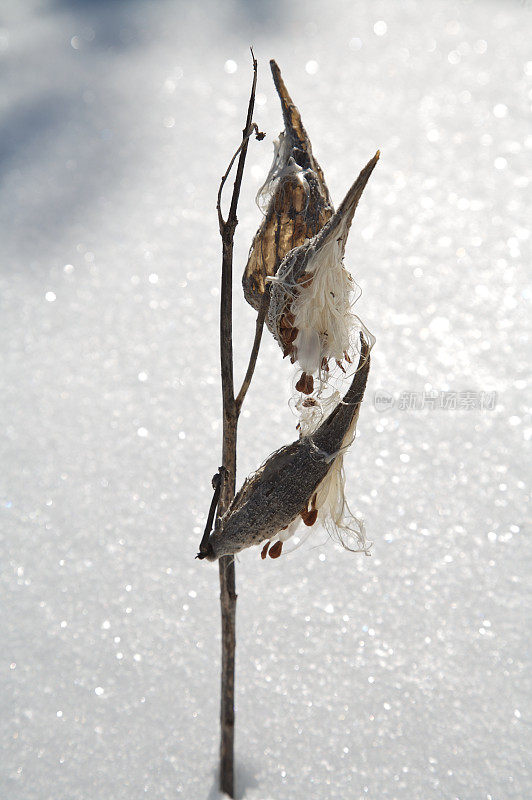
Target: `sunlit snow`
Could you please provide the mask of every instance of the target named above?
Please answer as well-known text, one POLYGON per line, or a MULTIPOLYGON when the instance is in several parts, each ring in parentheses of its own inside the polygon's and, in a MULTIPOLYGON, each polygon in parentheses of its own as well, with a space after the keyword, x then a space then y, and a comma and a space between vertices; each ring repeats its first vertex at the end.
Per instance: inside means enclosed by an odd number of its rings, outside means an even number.
MULTIPOLYGON (((360 203, 347 246, 346 265, 363 291, 355 310, 377 339, 356 442, 346 458, 347 496, 354 512, 364 517, 372 557, 343 552, 320 530, 286 558, 262 561, 257 547, 238 558, 237 736, 237 796, 246 800, 522 800, 531 796, 529 612, 524 604, 530 550, 525 538, 527 506, 524 445, 530 438, 527 355, 531 201, 532 6, 525 0, 330 2, 215 2, 4 0, 0 18, 0 174, 2 443, 0 489, 2 611, 0 626, 0 797, 10 800, 215 800, 218 796, 219 607, 217 566, 194 560, 211 498, 211 477, 220 464, 220 392, 217 362, 220 244, 215 206, 218 183, 241 136, 251 77, 249 45, 253 45, 260 71, 255 119, 267 138, 250 144, 235 247, 235 373, 242 377, 254 329, 254 314, 242 298, 239 280, 260 215, 253 198, 266 176, 282 121, 267 62, 275 57, 305 124, 336 205, 378 147, 382 155, 360 203)), ((289 402, 293 370, 268 332, 239 429, 239 480, 297 434, 289 402)))

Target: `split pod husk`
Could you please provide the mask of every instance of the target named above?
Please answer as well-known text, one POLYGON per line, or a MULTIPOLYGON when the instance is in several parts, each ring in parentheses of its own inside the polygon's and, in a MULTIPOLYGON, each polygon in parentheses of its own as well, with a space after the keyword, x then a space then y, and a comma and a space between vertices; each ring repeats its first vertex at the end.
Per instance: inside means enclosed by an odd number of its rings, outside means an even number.
POLYGON ((246 548, 277 538, 283 540, 282 532, 288 530, 300 515, 306 524, 313 524, 316 518, 317 498, 330 472, 354 437, 354 429, 362 402, 370 365, 370 345, 361 333, 360 359, 349 389, 343 398, 315 432, 281 448, 270 456, 258 470, 247 479, 213 532, 200 556, 213 561, 225 555, 235 554, 246 548))
POLYGON ((285 356, 289 355, 293 362, 297 362, 303 372, 295 388, 307 395, 313 392, 313 376, 328 372, 328 362, 332 359, 341 366, 343 362, 350 363, 351 335, 356 319, 351 312, 353 281, 343 264, 346 242, 357 205, 380 155, 378 151, 361 172, 337 210, 322 229, 313 237, 287 254, 280 265, 275 277, 270 278, 271 288, 267 325, 277 340, 285 356))
POLYGON ((276 62, 272 60, 270 64, 274 81, 281 103, 285 128, 274 144, 274 159, 268 175, 257 196, 257 202, 264 212, 265 216, 253 240, 242 281, 245 299, 258 310, 265 288, 265 277, 274 276, 281 261, 288 252, 316 234, 332 216, 333 208, 321 168, 313 155, 310 141, 302 122, 300 114, 289 95, 276 62))

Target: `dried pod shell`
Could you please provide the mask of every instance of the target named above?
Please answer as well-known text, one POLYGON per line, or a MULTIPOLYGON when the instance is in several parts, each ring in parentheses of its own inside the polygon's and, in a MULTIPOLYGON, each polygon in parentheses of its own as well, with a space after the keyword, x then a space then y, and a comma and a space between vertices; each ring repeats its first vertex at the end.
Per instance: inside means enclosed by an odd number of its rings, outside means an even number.
POLYGON ((254 238, 243 277, 244 297, 254 307, 258 310, 265 285, 265 276, 274 276, 280 263, 288 252, 316 234, 332 216, 333 208, 321 168, 313 155, 310 141, 304 127, 298 110, 291 100, 276 62, 272 60, 270 64, 274 81, 281 103, 285 127, 275 145, 273 163, 265 183, 258 194, 258 204, 264 207, 265 216, 254 238))
MULTIPOLYGON (((286 255, 273 278, 267 324, 285 353, 298 363, 303 373, 310 375, 326 372, 329 359, 334 359, 340 366, 344 357, 349 363, 350 335, 353 323, 353 316, 350 311, 351 304, 352 278, 342 265, 349 230, 360 198, 379 157, 378 151, 364 168, 347 193, 339 208, 323 228, 312 238, 286 255), (289 328, 285 320, 290 320, 289 328)), ((308 385, 310 381, 306 380, 297 387, 308 385)))
POLYGON ((246 548, 272 539, 293 522, 303 509, 308 511, 317 490, 346 444, 346 439, 353 431, 363 397, 370 365, 369 345, 361 334, 361 352, 358 367, 351 384, 343 399, 313 433, 280 449, 270 456, 257 472, 247 479, 209 539, 208 550, 204 555, 211 561, 225 555, 237 553, 246 548))

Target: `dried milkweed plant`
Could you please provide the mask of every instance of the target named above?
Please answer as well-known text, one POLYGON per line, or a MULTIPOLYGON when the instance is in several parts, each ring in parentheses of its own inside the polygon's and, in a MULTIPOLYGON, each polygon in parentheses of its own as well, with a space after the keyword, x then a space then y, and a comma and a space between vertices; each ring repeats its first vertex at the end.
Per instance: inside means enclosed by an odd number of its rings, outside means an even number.
POLYGON ((374 339, 352 310, 355 283, 343 263, 347 239, 356 208, 380 155, 378 150, 351 187, 334 213, 323 173, 312 152, 312 148, 300 116, 287 91, 276 63, 271 61, 272 72, 281 103, 285 127, 275 145, 273 164, 259 194, 265 215, 252 244, 243 278, 244 296, 257 309, 284 352, 298 368, 294 405, 299 414, 300 440, 273 454, 246 482, 223 513, 219 513, 213 532, 206 531, 198 556, 212 560, 235 553, 251 545, 265 543, 261 556, 279 557, 284 542, 294 535, 301 520, 309 529, 319 522, 347 549, 368 552, 363 523, 352 516, 345 495, 344 454, 353 441, 369 363, 369 353, 374 339), (352 365, 360 341, 360 362, 353 384, 361 370, 365 376, 362 393, 355 403, 349 400, 351 388, 343 399, 331 380, 336 368, 346 374, 352 365), (340 419, 338 409, 351 403, 350 414, 340 415, 344 424, 340 434, 332 421, 340 419), (318 447, 316 442, 334 434, 335 447, 318 447))
POLYGON ((219 562, 222 616, 222 674, 220 788, 233 797, 234 673, 236 591, 234 556, 243 550, 261 544, 261 557, 279 558, 288 539, 295 543, 320 525, 348 551, 369 553, 364 524, 351 513, 345 494, 344 454, 353 442, 370 367, 370 351, 375 340, 353 310, 356 285, 344 264, 346 242, 359 200, 379 159, 379 152, 367 163, 336 211, 298 110, 290 98, 276 62, 269 62, 283 113, 284 128, 274 146, 273 164, 256 198, 264 216, 251 246, 242 281, 245 299, 257 310, 256 333, 241 391, 234 393, 232 358, 232 313, 231 288, 234 232, 237 224, 236 214, 248 144, 253 131, 258 139, 265 137, 252 122, 258 65, 253 57, 254 76, 243 139, 220 184, 217 207, 223 246, 220 332, 223 409, 223 463, 213 480, 214 495, 197 558, 219 562), (299 438, 268 456, 235 494, 236 460, 236 431, 241 408, 253 375, 265 323, 298 373, 292 381, 292 405, 298 417, 299 438), (222 192, 232 167, 237 160, 236 175, 228 217, 224 219, 221 207, 222 192))

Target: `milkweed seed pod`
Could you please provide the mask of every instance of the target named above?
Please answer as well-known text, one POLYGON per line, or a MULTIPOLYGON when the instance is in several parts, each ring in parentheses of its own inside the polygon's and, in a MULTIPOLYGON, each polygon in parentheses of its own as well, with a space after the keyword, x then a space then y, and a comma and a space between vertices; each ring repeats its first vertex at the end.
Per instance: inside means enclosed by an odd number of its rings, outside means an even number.
POLYGON ((320 518, 332 533, 336 533, 341 541, 354 534, 360 545, 358 549, 367 550, 363 527, 355 528, 346 517, 346 506, 343 488, 342 456, 345 450, 352 442, 370 367, 370 345, 361 334, 360 360, 350 387, 343 398, 310 436, 303 437, 273 453, 260 468, 247 479, 209 539, 207 548, 199 555, 212 561, 224 555, 235 554, 248 547, 266 542, 263 552, 264 558, 271 543, 271 557, 280 555, 283 544, 295 531, 300 521, 310 527, 320 518))
POLYGON ((364 168, 329 222, 311 239, 287 254, 279 267, 276 276, 269 279, 272 285, 267 323, 286 356, 298 363, 301 373, 295 389, 309 396, 314 390, 314 375, 319 378, 320 386, 326 383, 331 359, 344 370, 342 362, 351 363, 351 345, 350 336, 357 318, 351 313, 352 278, 343 265, 346 242, 353 217, 360 198, 379 157, 378 151, 364 168))
POLYGON ((265 216, 254 238, 243 277, 244 297, 254 307, 258 310, 265 286, 264 280, 266 276, 273 276, 286 253, 315 235, 332 216, 333 208, 321 168, 313 155, 310 141, 304 127, 298 110, 291 100, 276 62, 272 60, 270 64, 274 81, 281 103, 285 128, 274 144, 274 158, 268 175, 257 196, 257 202, 265 216))

